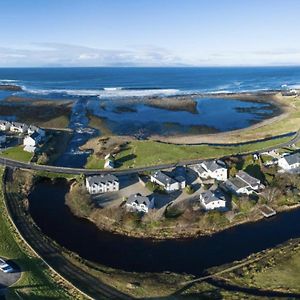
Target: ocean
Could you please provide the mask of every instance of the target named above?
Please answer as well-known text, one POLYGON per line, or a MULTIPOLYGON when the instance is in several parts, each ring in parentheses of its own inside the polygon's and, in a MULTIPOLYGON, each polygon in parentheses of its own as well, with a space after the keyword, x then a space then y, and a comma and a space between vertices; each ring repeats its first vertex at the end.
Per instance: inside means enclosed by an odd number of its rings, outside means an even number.
POLYGON ((69 96, 96 96, 100 98, 115 97, 164 95, 168 96, 195 93, 210 93, 260 91, 300 87, 300 67, 224 67, 222 68, 4 68, 0 69, 0 84, 11 83, 21 85, 27 94, 35 94, 53 97, 58 95, 69 96))

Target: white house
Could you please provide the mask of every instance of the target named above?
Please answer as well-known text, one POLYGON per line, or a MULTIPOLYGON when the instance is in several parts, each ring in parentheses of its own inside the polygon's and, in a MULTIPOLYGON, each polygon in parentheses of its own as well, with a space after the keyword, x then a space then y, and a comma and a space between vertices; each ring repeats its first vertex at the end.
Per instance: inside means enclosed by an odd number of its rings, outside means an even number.
POLYGON ((185 179, 183 178, 182 177, 179 181, 177 180, 176 180, 165 173, 161 171, 157 171, 151 175, 150 178, 151 182, 157 183, 159 185, 163 187, 168 192, 176 191, 181 189, 185 187, 186 183, 185 179))
POLYGON ((201 163, 194 166, 194 169, 200 178, 205 179, 211 178, 220 181, 225 181, 228 177, 228 170, 226 165, 223 161, 219 160, 214 160, 212 161, 205 161, 201 163))
POLYGON ((0 144, 2 144, 6 142, 6 135, 2 133, 0 133, 0 144))
POLYGON ((241 170, 236 175, 236 177, 228 179, 225 183, 225 187, 232 192, 237 195, 241 195, 244 194, 249 195, 260 190, 260 189, 264 188, 259 179, 256 178, 251 176, 247 173, 241 170))
POLYGON ((215 210, 213 209, 224 210, 226 207, 226 199, 224 193, 218 188, 212 188, 204 192, 200 193, 200 202, 205 209, 206 210, 215 210))
POLYGON ((128 211, 135 212, 139 212, 148 213, 149 209, 152 209, 154 206, 154 198, 150 199, 147 197, 140 194, 134 194, 130 196, 129 196, 126 202, 126 208, 128 211))
POLYGON ((42 136, 39 135, 38 132, 35 132, 30 135, 26 136, 23 141, 24 148, 24 152, 25 151, 29 152, 34 153, 38 145, 42 140, 42 136))
POLYGON ((104 167, 106 169, 113 169, 114 167, 114 160, 110 159, 106 159, 108 160, 105 160, 104 167))
POLYGON ((35 132, 37 132, 41 137, 45 137, 45 130, 40 128, 41 127, 38 127, 34 125, 30 125, 27 130, 28 135, 30 135, 34 133, 35 132))
POLYGON ((10 130, 11 124, 10 122, 3 120, 1 120, 0 123, 0 130, 2 131, 6 131, 10 130))
POLYGON ((92 194, 103 193, 117 191, 119 190, 119 181, 117 177, 113 175, 109 174, 101 174, 103 175, 92 176, 86 177, 86 187, 89 193, 92 194))
POLYGON ((23 144, 26 146, 36 147, 41 141, 42 140, 42 136, 41 136, 36 132, 35 132, 30 135, 26 136, 23 141, 23 144))
POLYGON ((300 153, 298 152, 294 152, 294 153, 286 155, 278 159, 278 166, 285 171, 288 171, 300 167, 300 153))
POLYGON ((10 130, 11 132, 22 133, 22 134, 27 132, 28 128, 29 127, 25 124, 24 123, 12 122, 11 125, 10 130))

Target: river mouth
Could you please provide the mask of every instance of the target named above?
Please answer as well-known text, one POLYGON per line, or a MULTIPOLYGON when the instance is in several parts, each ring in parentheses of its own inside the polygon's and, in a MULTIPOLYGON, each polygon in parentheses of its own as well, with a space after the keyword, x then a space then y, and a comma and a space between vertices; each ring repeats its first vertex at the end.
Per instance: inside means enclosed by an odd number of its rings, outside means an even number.
POLYGON ((100 230, 92 222, 75 217, 65 204, 65 195, 69 189, 69 183, 63 179, 54 180, 42 179, 35 186, 29 196, 29 210, 33 219, 45 234, 62 246, 86 259, 106 266, 131 272, 160 272, 169 271, 177 273, 186 273, 196 275, 201 275, 207 269, 211 267, 221 265, 245 258, 251 254, 273 247, 290 239, 300 237, 300 225, 298 221, 300 217, 300 209, 281 213, 271 219, 240 225, 209 236, 177 240, 154 241, 149 239, 141 239, 124 236, 100 230))

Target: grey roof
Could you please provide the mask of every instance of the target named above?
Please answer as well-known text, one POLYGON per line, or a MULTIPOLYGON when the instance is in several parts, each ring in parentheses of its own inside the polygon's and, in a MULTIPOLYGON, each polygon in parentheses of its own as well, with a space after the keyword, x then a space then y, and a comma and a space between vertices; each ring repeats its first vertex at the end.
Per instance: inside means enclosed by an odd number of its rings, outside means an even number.
POLYGON ((9 121, 5 120, 0 120, 0 124, 6 125, 7 124, 11 124, 9 121))
POLYGON ((231 190, 235 191, 235 192, 239 190, 240 188, 244 188, 248 187, 248 184, 239 178, 237 177, 233 177, 235 178, 231 178, 227 180, 226 179, 225 186, 231 190))
POLYGON ((219 201, 221 200, 225 201, 225 196, 222 191, 218 188, 214 189, 211 189, 202 193, 201 192, 202 200, 205 204, 208 204, 215 201, 219 201))
POLYGON ((15 127, 21 127, 19 128, 28 127, 26 124, 17 122, 12 122, 11 124, 15 127))
POLYGON ((34 125, 30 125, 29 128, 30 130, 35 131, 39 130, 40 128, 34 125))
POLYGON ((218 169, 222 168, 226 168, 226 164, 223 161, 219 160, 214 160, 210 161, 204 161, 203 164, 206 168, 212 172, 213 172, 218 169))
POLYGON ((198 164, 194 166, 194 170, 200 174, 205 173, 203 172, 208 172, 199 164, 198 164))
POLYGON ((235 175, 247 183, 248 185, 253 186, 258 185, 260 184, 260 180, 256 178, 251 176, 247 173, 241 170, 235 175))
POLYGON ((287 162, 290 166, 291 165, 295 164, 300 163, 300 154, 299 152, 295 152, 295 153, 288 155, 287 155, 283 157, 287 162))
POLYGON ((143 204, 148 207, 149 207, 150 203, 150 201, 148 197, 144 196, 143 196, 140 194, 134 194, 129 196, 126 202, 129 204, 135 203, 139 205, 142 204, 143 204))
POLYGON ((94 184, 98 184, 96 185, 103 184, 108 184, 106 183, 117 181, 118 183, 118 178, 115 176, 111 174, 101 174, 103 175, 98 175, 86 177, 86 179, 88 182, 90 186, 94 184))
POLYGON ((152 176, 166 186, 166 185, 176 183, 176 181, 174 179, 163 172, 161 171, 156 171, 156 172, 152 174, 152 176))
POLYGON ((31 138, 35 140, 40 137, 39 133, 37 133, 36 131, 29 135, 31 138))

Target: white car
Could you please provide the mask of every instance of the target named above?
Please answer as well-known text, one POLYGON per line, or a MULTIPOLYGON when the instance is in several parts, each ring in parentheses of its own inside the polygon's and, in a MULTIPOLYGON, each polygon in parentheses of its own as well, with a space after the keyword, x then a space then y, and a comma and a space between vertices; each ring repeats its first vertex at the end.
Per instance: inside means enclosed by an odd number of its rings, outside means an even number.
POLYGON ((13 272, 13 268, 2 259, 0 259, 0 270, 5 273, 9 273, 13 272))

